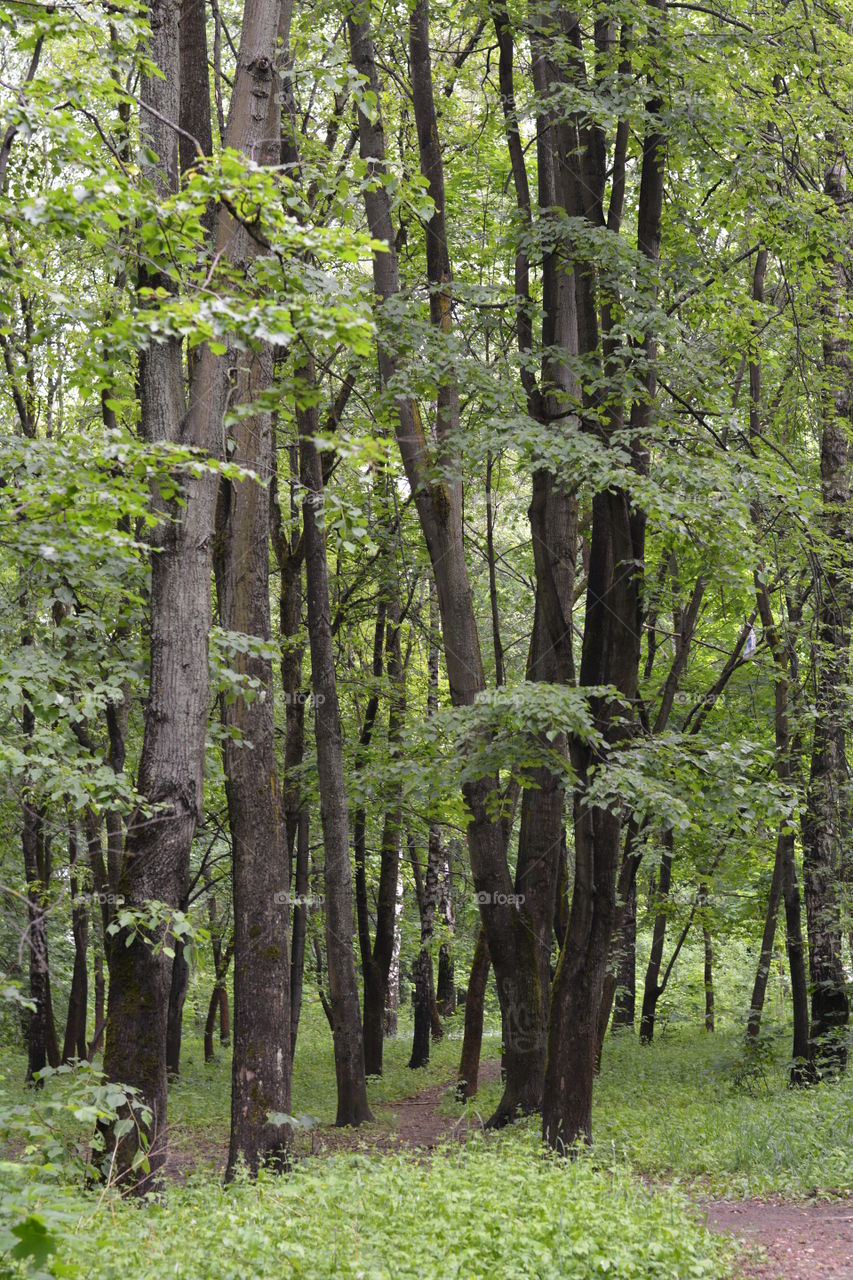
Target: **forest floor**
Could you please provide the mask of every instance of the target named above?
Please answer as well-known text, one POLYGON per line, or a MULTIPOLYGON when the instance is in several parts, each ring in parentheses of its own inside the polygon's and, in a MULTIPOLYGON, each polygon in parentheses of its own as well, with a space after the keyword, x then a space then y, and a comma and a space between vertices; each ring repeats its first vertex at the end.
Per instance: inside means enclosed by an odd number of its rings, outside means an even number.
MULTIPOLYGON (((767 1200, 752 1198, 736 1201, 716 1200, 701 1204, 709 1230, 729 1234, 744 1241, 745 1251, 738 1271, 743 1280, 853 1280, 853 1197, 834 1202, 820 1201, 793 1203, 776 1198, 767 1200)), ((387 1134, 372 1135, 363 1145, 379 1150, 409 1148, 430 1151, 443 1142, 464 1140, 471 1127, 468 1122, 441 1113, 440 1107, 449 1086, 437 1085, 382 1108, 376 1116, 380 1122, 390 1118, 394 1128, 387 1134)), ((351 1133, 343 1143, 336 1140, 340 1132, 324 1130, 316 1149, 318 1154, 327 1149, 360 1145, 357 1136, 351 1133)), ((481 1082, 497 1080, 500 1075, 499 1062, 490 1059, 481 1065, 481 1082)))
MULTIPOLYGON (((853 1280, 853 1198, 848 1197, 835 1201, 819 1200, 787 1201, 780 1198, 708 1199, 694 1197, 700 1217, 711 1231, 730 1235, 744 1243, 736 1274, 740 1280, 853 1280)), ((415 1159, 448 1143, 464 1142, 469 1133, 482 1131, 487 1112, 481 1117, 473 1109, 461 1117, 446 1112, 445 1105, 451 1082, 444 1081, 402 1098, 374 1106, 375 1123, 362 1130, 341 1130, 324 1124, 297 1139, 296 1148, 316 1156, 358 1151, 387 1153, 411 1151, 415 1159)), ((223 1169, 228 1149, 213 1143, 199 1151, 197 1134, 194 1153, 171 1150, 168 1166, 168 1175, 178 1179, 203 1162, 223 1169)), ((480 1082, 488 1085, 500 1079, 500 1063, 492 1058, 481 1063, 480 1082)))
POLYGON ((752 1199, 740 1201, 716 1201, 705 1204, 707 1226, 712 1230, 729 1233, 745 1241, 747 1249, 740 1274, 746 1280, 853 1280, 853 1198, 835 1202, 791 1203, 778 1200, 752 1199), (749 1258, 755 1246, 759 1246, 763 1256, 749 1258))
MULTIPOLYGON (((744 1241, 745 1249, 738 1272, 742 1280, 853 1280, 853 1199, 793 1203, 777 1199, 751 1198, 737 1201, 715 1200, 700 1204, 709 1230, 729 1234, 744 1241)), ((428 1151, 447 1141, 463 1141, 472 1127, 469 1121, 444 1114, 440 1110, 448 1085, 437 1085, 377 1110, 377 1121, 392 1121, 391 1132, 374 1134, 364 1139, 324 1129, 315 1149, 318 1154, 330 1149, 364 1147, 381 1150, 409 1148, 428 1151)), ((481 1081, 485 1083, 500 1078, 500 1064, 492 1059, 481 1064, 481 1081)))

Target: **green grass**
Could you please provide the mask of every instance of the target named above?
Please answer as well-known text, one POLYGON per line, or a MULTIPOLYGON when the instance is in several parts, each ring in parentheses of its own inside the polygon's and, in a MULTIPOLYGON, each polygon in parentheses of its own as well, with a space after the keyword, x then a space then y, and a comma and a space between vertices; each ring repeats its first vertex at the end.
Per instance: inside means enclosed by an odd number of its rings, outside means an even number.
MULTIPOLYGON (((352 1153, 298 1160, 291 1175, 223 1188, 209 1166, 227 1147, 231 1065, 227 1051, 205 1065, 198 1026, 192 1012, 186 1022, 182 1077, 170 1087, 171 1139, 186 1168, 200 1166, 142 1207, 68 1185, 61 1170, 40 1165, 11 1179, 6 1221, 41 1213, 58 1246, 42 1274, 69 1277, 217 1280, 233 1277, 419 1277, 423 1280, 620 1277, 722 1277, 731 1274, 732 1248, 708 1236, 691 1217, 683 1196, 830 1195, 853 1190, 853 1075, 806 1091, 787 1086, 788 1031, 768 1031, 758 1066, 745 1056, 742 1031, 732 1019, 714 1035, 672 1019, 650 1048, 625 1033, 608 1039, 594 1103, 595 1149, 577 1162, 556 1160, 542 1150, 536 1118, 423 1160, 406 1153, 370 1155, 352 1153)), ((431 1085, 454 1080, 461 1044, 461 1015, 450 1021, 428 1068, 413 1073, 407 1067, 412 1031, 405 1011, 399 1038, 386 1044, 385 1075, 368 1083, 379 1129, 393 1125, 393 1103, 431 1085)), ((292 1111, 327 1126, 335 1119, 335 1077, 330 1033, 318 1005, 306 1005, 294 1073, 292 1111)), ((500 1082, 490 1081, 465 1108, 456 1103, 449 1087, 441 1105, 444 1114, 486 1119, 499 1098, 500 1082)), ((5 1049, 0 1066, 8 1105, 34 1099, 21 1085, 24 1061, 19 1052, 5 1049)), ((500 1052, 494 1016, 483 1039, 484 1061, 500 1052)))
POLYGON ((775 1194, 795 1197, 853 1192, 853 1074, 848 1073, 839 1083, 825 1082, 812 1089, 791 1089, 786 1080, 791 1037, 780 1029, 763 1072, 746 1072, 742 1033, 731 1030, 709 1035, 700 1030, 681 1030, 644 1049, 628 1036, 610 1038, 596 1095, 594 1121, 598 1142, 611 1145, 640 1171, 672 1181, 701 1179, 711 1193, 726 1197, 775 1194))
MULTIPOLYGON (((649 1046, 640 1046, 634 1035, 609 1036, 594 1098, 593 1131, 600 1158, 608 1151, 644 1176, 669 1183, 696 1184, 700 1193, 725 1198, 772 1195, 795 1198, 853 1193, 853 1069, 839 1082, 824 1082, 812 1089, 791 1089, 787 1082, 789 1034, 778 1028, 762 1070, 750 1070, 741 1031, 732 1028, 710 1035, 699 1029, 681 1028, 649 1046)), ((464 1109, 448 1097, 441 1108, 449 1115, 487 1118, 500 1098, 500 1083, 491 1081, 464 1109)), ((525 1126, 538 1132, 538 1121, 532 1118, 525 1126)))
POLYGON ((533 1135, 520 1132, 491 1137, 420 1162, 401 1156, 342 1156, 301 1162, 291 1175, 223 1189, 216 1181, 198 1176, 170 1190, 166 1200, 144 1206, 111 1203, 81 1223, 64 1250, 62 1274, 112 1280, 160 1280, 165 1274, 178 1280, 250 1280, 263 1275, 323 1280, 330 1276, 433 1280, 581 1280, 604 1276, 628 1279, 722 1277, 729 1274, 729 1251, 690 1218, 677 1192, 650 1193, 622 1167, 599 1170, 587 1159, 572 1163, 544 1155, 533 1135))
MULTIPOLYGON (((214 1063, 204 1063, 202 1041, 192 1025, 186 1025, 180 1078, 170 1085, 169 1112, 172 1140, 177 1149, 189 1151, 200 1138, 206 1146, 227 1145, 230 1108, 230 1051, 218 1049, 214 1063)), ((446 1020, 444 1037, 432 1045, 430 1065, 414 1071, 408 1068, 412 1030, 406 1011, 400 1017, 400 1034, 384 1044, 384 1076, 368 1078, 368 1094, 379 1128, 387 1128, 390 1120, 376 1110, 431 1086, 455 1079, 461 1049, 462 1015, 446 1020)), ((333 1125, 336 1112, 336 1088, 331 1036, 319 1002, 305 1007, 299 1029, 293 1077, 291 1112, 298 1117, 310 1117, 318 1125, 333 1125)), ((494 1027, 483 1039, 483 1061, 500 1055, 500 1040, 494 1027)))

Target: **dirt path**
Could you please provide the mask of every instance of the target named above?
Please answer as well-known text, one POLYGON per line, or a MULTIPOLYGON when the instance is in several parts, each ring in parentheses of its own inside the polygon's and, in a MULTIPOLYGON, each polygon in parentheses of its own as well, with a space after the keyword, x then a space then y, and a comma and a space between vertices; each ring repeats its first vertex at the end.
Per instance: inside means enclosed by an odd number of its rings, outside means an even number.
MULTIPOLYGON (((431 1151, 444 1140, 464 1140, 469 1131, 481 1132, 482 1124, 476 1120, 465 1121, 439 1113, 439 1106, 453 1082, 446 1082, 423 1090, 409 1097, 374 1107, 377 1126, 358 1131, 324 1128, 315 1130, 312 1136, 312 1153, 347 1150, 372 1150, 385 1152, 408 1148, 431 1151)), ((481 1063, 480 1083, 498 1079, 501 1065, 494 1059, 481 1063)))
POLYGON ((794 1204, 773 1199, 768 1201, 753 1199, 737 1202, 713 1202, 703 1206, 710 1229, 735 1235, 746 1241, 747 1251, 739 1275, 745 1280, 853 1280, 853 1197, 838 1202, 794 1204), (752 1245, 762 1246, 767 1258, 759 1261, 749 1257, 752 1245))

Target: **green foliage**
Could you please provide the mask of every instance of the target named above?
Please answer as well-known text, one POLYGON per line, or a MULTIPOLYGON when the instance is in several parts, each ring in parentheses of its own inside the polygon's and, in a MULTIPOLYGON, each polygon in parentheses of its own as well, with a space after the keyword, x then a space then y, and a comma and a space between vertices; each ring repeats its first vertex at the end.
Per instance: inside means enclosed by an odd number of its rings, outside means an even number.
POLYGON ((112 1205, 89 1220, 88 1229, 72 1238, 62 1273, 67 1276, 95 1275, 105 1280, 131 1273, 143 1279, 164 1274, 201 1280, 268 1274, 323 1279, 330 1275, 431 1279, 493 1275, 508 1280, 586 1278, 616 1275, 632 1280, 679 1276, 687 1280, 726 1275, 725 1252, 689 1217, 677 1193, 651 1195, 620 1165, 598 1170, 588 1159, 568 1162, 543 1155, 532 1135, 519 1134, 487 1140, 473 1139, 466 1148, 440 1154, 424 1164, 402 1155, 372 1158, 354 1155, 302 1162, 285 1178, 262 1176, 257 1187, 239 1182, 228 1190, 199 1176, 170 1191, 165 1201, 144 1206, 112 1205))
POLYGON ((0 1176, 0 1273, 17 1274, 39 1277, 49 1274, 46 1268, 80 1213, 81 1203, 73 1190, 96 1180, 108 1188, 113 1184, 113 1152, 106 1147, 105 1127, 110 1125, 116 1142, 135 1129, 138 1144, 137 1167, 147 1168, 146 1135, 152 1112, 139 1100, 138 1091, 105 1080, 103 1073, 86 1062, 40 1071, 37 1088, 15 1089, 0 1078, 0 1176))
POLYGON ((744 1080, 745 1054, 742 1028, 711 1036, 697 1029, 678 1029, 651 1046, 641 1048, 630 1035, 609 1040, 596 1097, 597 1132, 600 1143, 610 1144, 638 1170, 667 1182, 696 1183, 709 1194, 731 1197, 779 1195, 795 1197, 853 1192, 853 1079, 824 1083, 815 1089, 791 1089, 788 1082, 790 1047, 788 1032, 777 1027, 772 1055, 766 1051, 759 1083, 754 1074, 744 1080))

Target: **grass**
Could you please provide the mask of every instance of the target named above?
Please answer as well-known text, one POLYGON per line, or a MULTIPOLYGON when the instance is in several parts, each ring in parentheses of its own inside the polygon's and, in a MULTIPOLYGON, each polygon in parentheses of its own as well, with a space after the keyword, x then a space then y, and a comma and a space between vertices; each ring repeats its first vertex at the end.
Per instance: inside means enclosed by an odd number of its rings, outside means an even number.
MULTIPOLYGON (((170 1087, 171 1138, 186 1167, 197 1160, 200 1168, 169 1187, 164 1195, 141 1206, 86 1192, 42 1163, 6 1206, 20 1215, 41 1214, 58 1249, 40 1263, 43 1275, 144 1280, 165 1275, 196 1280, 276 1275, 317 1280, 328 1276, 444 1280, 619 1276, 625 1280, 731 1276, 732 1247, 709 1236, 691 1216, 686 1196, 824 1196, 853 1191, 853 1076, 809 1090, 791 1090, 787 1084, 788 1031, 769 1029, 758 1063, 746 1055, 741 1027, 732 1014, 715 1036, 704 1033, 697 1021, 664 1020, 654 1045, 642 1048, 633 1035, 609 1036, 594 1101, 594 1151, 573 1163, 543 1153, 536 1118, 419 1161, 404 1153, 373 1155, 346 1153, 298 1160, 291 1175, 224 1187, 205 1163, 224 1152, 228 1133, 230 1062, 227 1050, 206 1065, 193 1007, 186 1018, 182 1077, 170 1087)), ((308 1004, 303 1014, 293 1081, 292 1112, 326 1126, 334 1121, 336 1100, 331 1038, 319 1004, 308 1004)), ((461 1016, 451 1020, 426 1069, 409 1071, 411 1028, 404 1012, 398 1039, 386 1043, 384 1077, 368 1082, 374 1109, 454 1078, 461 1044, 461 1016)), ((449 1087, 441 1104, 445 1114, 486 1118, 498 1100, 501 1084, 491 1080, 470 1105, 457 1104, 449 1087)), ((21 1085, 23 1058, 7 1048, 0 1059, 7 1106, 33 1099, 21 1085)), ((484 1060, 499 1054, 498 1024, 492 1010, 483 1043, 484 1060)), ((0 1275, 29 1274, 0 1259, 0 1275)), ((393 1125, 393 1115, 379 1113, 377 1127, 393 1125)))
MULTIPOLYGON (((853 1069, 839 1081, 826 1081, 812 1089, 793 1089, 787 1084, 789 1037, 786 1027, 768 1033, 769 1048, 763 1067, 757 1071, 748 1060, 741 1031, 730 1027, 711 1036, 699 1029, 679 1028, 650 1046, 640 1046, 633 1035, 609 1036, 594 1098, 593 1129, 599 1156, 608 1151, 646 1178, 693 1187, 702 1194, 722 1198, 777 1195, 787 1198, 826 1197, 853 1193, 853 1069)), ((500 1098, 500 1084, 488 1083, 468 1107, 469 1115, 488 1116, 500 1098)), ((461 1114, 463 1110, 449 1098, 443 1105, 447 1114, 461 1114)), ((532 1130, 539 1130, 536 1119, 524 1123, 532 1130)))
POLYGON ((729 1030, 711 1036, 699 1030, 674 1032, 648 1048, 639 1047, 632 1037, 610 1038, 596 1095, 595 1119, 598 1141, 612 1145, 640 1171, 670 1180, 700 1180, 711 1194, 726 1197, 777 1194, 791 1198, 853 1192, 853 1075, 848 1073, 840 1082, 825 1082, 812 1089, 791 1089, 787 1082, 790 1039, 787 1029, 779 1028, 772 1039, 765 1069, 751 1072, 740 1031, 729 1030))
POLYGON ((115 1203, 82 1221, 64 1248, 61 1274, 115 1280, 160 1280, 164 1274, 182 1280, 244 1280, 271 1275, 319 1280, 332 1276, 403 1280, 561 1280, 613 1276, 628 1280, 712 1278, 729 1274, 730 1251, 690 1218, 677 1192, 650 1193, 623 1167, 597 1169, 589 1159, 571 1163, 544 1155, 533 1135, 518 1132, 483 1139, 420 1163, 398 1155, 374 1158, 350 1155, 301 1162, 291 1175, 223 1189, 217 1181, 198 1176, 170 1190, 166 1201, 143 1206, 115 1203))
MULTIPOLYGON (((202 1041, 191 1024, 186 1027, 181 1076, 170 1086, 169 1113, 172 1142, 178 1150, 189 1151, 202 1139, 206 1148, 227 1146, 230 1102, 230 1053, 219 1049, 214 1063, 204 1063, 202 1041)), ((400 1016, 400 1035, 384 1043, 384 1076, 368 1078, 368 1096, 375 1115, 376 1109, 412 1095, 424 1089, 453 1079, 458 1068, 461 1045, 462 1015, 447 1020, 444 1038, 432 1045, 430 1065, 413 1071, 407 1065, 411 1050, 411 1024, 405 1013, 400 1016)), ((319 1002, 305 1007, 300 1024, 293 1078, 291 1112, 299 1118, 308 1117, 317 1125, 333 1125, 336 1112, 336 1087, 330 1033, 319 1002)), ((500 1055, 499 1033, 494 1028, 483 1039, 483 1061, 500 1055)), ((377 1127, 387 1127, 388 1121, 377 1114, 377 1127)))

